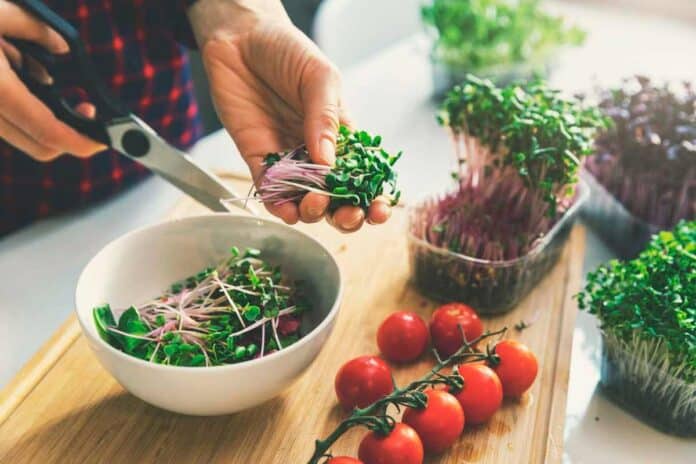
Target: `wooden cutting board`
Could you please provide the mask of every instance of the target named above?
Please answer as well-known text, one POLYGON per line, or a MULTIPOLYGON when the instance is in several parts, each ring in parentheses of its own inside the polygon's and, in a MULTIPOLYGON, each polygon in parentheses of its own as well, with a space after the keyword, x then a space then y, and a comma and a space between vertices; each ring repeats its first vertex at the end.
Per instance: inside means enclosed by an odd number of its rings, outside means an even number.
MULTIPOLYGON (((151 406, 126 393, 98 363, 81 334, 75 317, 71 317, 0 394, 0 463, 182 463, 303 464, 311 454, 314 440, 328 435, 343 416, 333 392, 333 378, 340 365, 354 356, 377 352, 375 337, 378 324, 388 313, 401 309, 415 310, 427 319, 435 306, 408 285, 409 274, 405 238, 405 210, 397 207, 391 220, 383 226, 365 226, 359 233, 344 235, 323 224, 297 226, 325 243, 335 254, 344 275, 346 291, 335 331, 322 352, 302 378, 278 397, 261 406, 235 415, 205 418, 176 415, 151 406)), ((573 329, 577 307, 573 296, 580 288, 584 249, 584 229, 576 227, 558 265, 516 309, 504 316, 483 320, 489 330, 509 326, 509 335, 529 345, 537 355, 542 369, 533 388, 520 401, 508 401, 486 426, 468 427, 459 441, 446 455, 428 457, 427 463, 560 463, 573 329), (516 322, 538 318, 534 324, 520 333, 512 328, 516 322)), ((397 381, 402 384, 425 373, 433 363, 428 355, 419 363, 394 369, 397 381)), ((355 455, 364 430, 355 428, 338 442, 333 454, 355 455)), ((170 216, 179 217, 203 212, 203 208, 185 198, 170 216)))

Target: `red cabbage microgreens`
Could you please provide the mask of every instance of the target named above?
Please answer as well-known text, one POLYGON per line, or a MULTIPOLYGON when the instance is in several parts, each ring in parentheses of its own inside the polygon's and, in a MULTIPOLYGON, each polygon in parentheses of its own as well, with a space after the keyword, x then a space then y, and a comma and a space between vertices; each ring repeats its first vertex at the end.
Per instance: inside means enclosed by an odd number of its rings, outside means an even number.
POLYGON ((685 83, 680 86, 665 84, 658 87, 647 78, 638 76, 630 79, 625 79, 621 87, 600 92, 600 109, 614 121, 614 128, 601 134, 597 139, 597 155, 586 160, 586 167, 600 183, 634 215, 649 223, 668 230, 682 219, 696 218, 696 95, 690 83, 685 83))
POLYGON ((103 339, 116 348, 130 355, 155 363, 180 366, 210 366, 235 363, 263 356, 291 345, 300 338, 301 314, 310 307, 301 294, 300 282, 293 285, 286 283, 279 267, 272 266, 261 259, 259 250, 248 249, 243 253, 233 246, 231 256, 212 268, 208 268, 174 285, 162 296, 139 306, 132 306, 124 311, 112 311, 109 305, 94 308, 93 315, 98 332, 103 339))
POLYGON ((392 167, 402 154, 391 155, 381 148, 381 139, 379 135, 373 137, 365 131, 353 131, 341 125, 337 139, 335 167, 313 164, 304 144, 288 152, 269 154, 266 159, 266 171, 257 192, 262 202, 277 205, 289 202, 299 202, 307 192, 318 192, 331 197, 330 207, 332 211, 341 206, 348 205, 358 206, 366 210, 375 198, 385 193, 385 185, 389 187, 392 204, 397 204, 400 194, 396 186, 396 174, 392 167))
POLYGON ((461 86, 457 86, 448 94, 438 118, 441 124, 449 128, 455 143, 458 171, 455 176, 459 183, 458 189, 420 210, 422 229, 418 235, 435 245, 478 258, 492 260, 513 259, 525 254, 551 227, 573 202, 580 158, 590 153, 596 129, 605 123, 597 108, 586 108, 577 100, 563 97, 540 80, 525 85, 513 84, 500 89, 487 80, 482 80, 470 75, 461 86))

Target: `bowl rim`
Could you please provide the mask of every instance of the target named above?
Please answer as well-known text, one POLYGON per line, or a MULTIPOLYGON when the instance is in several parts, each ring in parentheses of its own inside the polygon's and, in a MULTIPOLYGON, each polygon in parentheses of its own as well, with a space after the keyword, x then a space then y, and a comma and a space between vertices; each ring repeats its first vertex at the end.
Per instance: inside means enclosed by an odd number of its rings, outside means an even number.
POLYGON ((431 195, 423 198, 416 203, 409 206, 407 225, 407 238, 409 242, 412 242, 427 249, 433 253, 471 263, 499 268, 510 267, 529 260, 540 254, 553 240, 565 225, 575 217, 589 198, 590 194, 588 183, 581 179, 577 182, 577 198, 563 215, 529 252, 522 256, 509 260, 500 260, 492 261, 474 257, 438 247, 415 235, 412 230, 411 225, 412 215, 415 209, 433 196, 431 195))
POLYGON ((112 353, 119 359, 145 367, 173 372, 177 371, 186 372, 209 372, 232 371, 264 365, 277 360, 298 350, 325 331, 326 327, 334 320, 340 310, 344 289, 343 277, 339 266, 333 253, 325 246, 309 234, 274 220, 249 215, 224 212, 209 212, 178 218, 174 218, 139 227, 117 237, 106 244, 89 260, 80 273, 74 293, 75 307, 74 311, 81 327, 82 332, 86 338, 94 339, 108 351, 112 353), (98 335, 94 336, 88 329, 87 324, 94 323, 91 316, 87 322, 83 318, 77 305, 77 297, 87 270, 96 258, 112 246, 135 235, 159 228, 165 228, 174 224, 188 221, 199 220, 207 217, 212 218, 226 217, 235 220, 253 221, 259 223, 269 223, 291 231, 304 237, 324 251, 337 271, 338 277, 338 288, 332 306, 324 318, 308 333, 292 345, 263 357, 232 364, 228 364, 213 366, 179 366, 165 365, 143 360, 127 354, 110 345, 98 335))

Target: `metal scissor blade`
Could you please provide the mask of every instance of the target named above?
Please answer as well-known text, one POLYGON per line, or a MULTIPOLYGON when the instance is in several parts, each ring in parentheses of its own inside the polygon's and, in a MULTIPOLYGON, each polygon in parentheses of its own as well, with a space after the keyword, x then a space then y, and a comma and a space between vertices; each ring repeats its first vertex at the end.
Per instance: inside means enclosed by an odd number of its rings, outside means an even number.
POLYGON ((108 126, 107 130, 111 139, 111 146, 128 157, 140 163, 205 206, 214 211, 230 211, 220 200, 238 200, 230 203, 253 214, 257 214, 257 210, 250 205, 234 191, 224 184, 214 175, 200 166, 186 154, 171 146, 154 132, 148 125, 135 116, 131 116, 115 121, 108 126))

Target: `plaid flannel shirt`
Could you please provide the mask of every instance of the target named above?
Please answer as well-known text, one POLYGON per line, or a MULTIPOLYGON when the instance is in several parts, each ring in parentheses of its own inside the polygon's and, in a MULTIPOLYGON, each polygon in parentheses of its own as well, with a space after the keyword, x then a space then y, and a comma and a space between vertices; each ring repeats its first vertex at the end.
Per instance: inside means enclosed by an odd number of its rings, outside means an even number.
MULTIPOLYGON (((116 97, 175 146, 185 149, 191 146, 202 134, 185 45, 194 45, 193 39, 186 17, 186 10, 193 0, 49 0, 45 2, 78 30, 101 77, 116 97)), ((38 162, 0 140, 0 236, 42 217, 82 206, 115 194, 149 174, 142 166, 111 150, 104 151, 86 160, 64 155, 48 163, 38 162)), ((73 103, 84 101, 84 96, 79 89, 71 89, 66 96, 73 103)))

